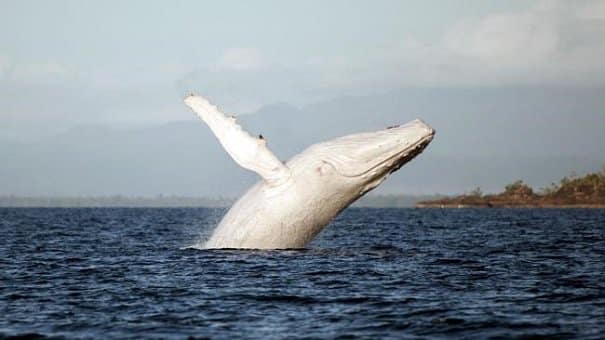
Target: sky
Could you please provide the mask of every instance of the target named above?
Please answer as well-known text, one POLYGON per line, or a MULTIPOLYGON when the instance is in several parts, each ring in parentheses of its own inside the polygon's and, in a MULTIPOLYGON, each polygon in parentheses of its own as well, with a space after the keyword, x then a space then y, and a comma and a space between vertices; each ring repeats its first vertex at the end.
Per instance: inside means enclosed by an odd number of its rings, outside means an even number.
MULTIPOLYGON (((437 89, 558 88, 583 89, 597 95, 605 85, 605 1, 474 1, 169 1, 0 1, 0 141, 32 143, 84 126, 106 126, 126 128, 194 120, 193 116, 181 102, 185 94, 193 91, 210 98, 226 111, 239 114, 251 114, 270 104, 283 103, 299 108, 349 97, 374 97, 411 88, 437 89)), ((583 106, 587 127, 604 123, 605 109, 597 99, 593 104, 583 106)), ((515 108, 516 103, 500 103, 504 107, 515 108)), ((470 132, 453 123, 461 134, 470 132)), ((569 119, 559 119, 560 124, 569 124, 569 119)), ((358 125, 353 121, 342 124, 358 125)))

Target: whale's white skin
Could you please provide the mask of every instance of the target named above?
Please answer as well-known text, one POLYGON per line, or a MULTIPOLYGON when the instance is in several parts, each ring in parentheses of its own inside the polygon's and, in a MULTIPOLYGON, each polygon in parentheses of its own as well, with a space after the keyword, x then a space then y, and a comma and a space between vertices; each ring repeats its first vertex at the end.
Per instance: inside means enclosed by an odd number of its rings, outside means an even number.
POLYGON ((203 121, 207 123, 225 149, 240 166, 258 173, 263 178, 244 194, 229 210, 204 246, 206 248, 244 248, 267 249, 302 248, 307 244, 340 212, 356 200, 380 184, 391 174, 424 150, 433 138, 435 131, 419 119, 401 126, 391 127, 384 130, 349 135, 313 145, 283 164, 267 147, 265 139, 251 136, 237 124, 235 118, 226 116, 204 98, 192 94, 185 98, 185 103, 194 110, 203 121))

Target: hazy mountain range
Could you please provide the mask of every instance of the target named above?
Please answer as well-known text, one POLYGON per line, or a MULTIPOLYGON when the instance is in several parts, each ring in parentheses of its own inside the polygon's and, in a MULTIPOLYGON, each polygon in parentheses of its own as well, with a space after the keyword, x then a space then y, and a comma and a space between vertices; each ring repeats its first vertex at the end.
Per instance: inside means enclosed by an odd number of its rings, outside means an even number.
MULTIPOLYGON (((311 144, 348 133, 379 129, 420 117, 437 130, 437 137, 425 152, 394 175, 378 189, 380 194, 409 194, 458 193, 480 186, 486 192, 499 191, 507 183, 519 178, 538 188, 574 171, 579 174, 597 170, 605 164, 605 88, 498 87, 477 89, 407 89, 362 97, 342 97, 300 108, 283 103, 269 105, 252 114, 238 115, 238 119, 250 133, 262 134, 279 157, 285 160, 311 144)), ((190 120, 136 128, 102 125, 87 125, 28 144, 6 140, 0 141, 0 195, 66 196, 123 195, 155 196, 159 194, 172 195, 219 197, 235 197, 257 180, 256 175, 238 167, 221 148, 206 126, 193 118, 193 114, 183 106, 183 110, 174 114, 190 120)))

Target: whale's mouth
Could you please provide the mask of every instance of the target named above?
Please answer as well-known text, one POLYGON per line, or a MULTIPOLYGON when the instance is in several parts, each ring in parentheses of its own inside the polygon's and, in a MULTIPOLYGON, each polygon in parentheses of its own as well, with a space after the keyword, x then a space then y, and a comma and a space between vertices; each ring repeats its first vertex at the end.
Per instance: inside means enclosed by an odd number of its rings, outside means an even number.
POLYGON ((372 174, 382 173, 389 174, 398 170, 404 165, 421 153, 432 140, 435 134, 435 131, 431 129, 429 133, 414 143, 404 148, 404 149, 376 162, 373 166, 356 172, 352 172, 344 171, 344 169, 336 164, 332 159, 323 159, 327 164, 331 165, 340 176, 350 178, 363 177, 372 174))

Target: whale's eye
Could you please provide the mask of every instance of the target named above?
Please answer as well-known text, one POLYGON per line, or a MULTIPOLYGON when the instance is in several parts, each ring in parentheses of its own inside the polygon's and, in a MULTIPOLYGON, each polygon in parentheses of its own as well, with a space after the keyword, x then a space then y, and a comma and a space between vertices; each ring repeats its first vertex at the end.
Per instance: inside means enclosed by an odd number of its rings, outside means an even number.
POLYGON ((316 169, 316 170, 320 176, 328 173, 330 166, 330 164, 324 161, 322 161, 318 166, 316 169))

